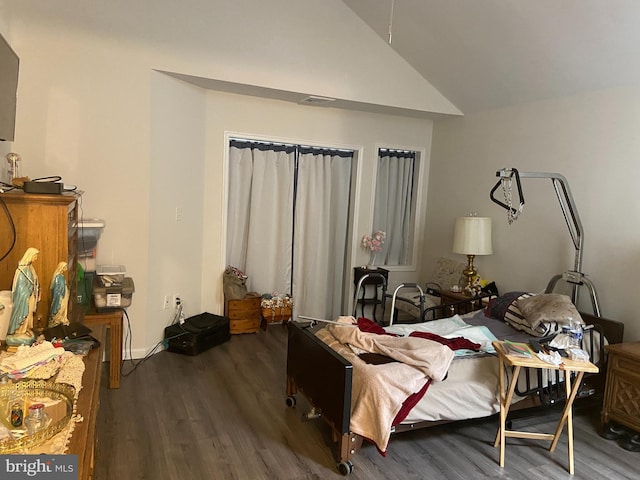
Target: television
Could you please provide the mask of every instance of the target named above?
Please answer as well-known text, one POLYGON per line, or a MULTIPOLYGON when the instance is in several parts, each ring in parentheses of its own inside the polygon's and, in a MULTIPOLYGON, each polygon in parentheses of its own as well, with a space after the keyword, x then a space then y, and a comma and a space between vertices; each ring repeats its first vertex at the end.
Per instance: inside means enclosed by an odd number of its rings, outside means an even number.
POLYGON ((14 141, 18 77, 19 63, 19 58, 2 35, 0 33, 0 140, 5 141, 14 141))

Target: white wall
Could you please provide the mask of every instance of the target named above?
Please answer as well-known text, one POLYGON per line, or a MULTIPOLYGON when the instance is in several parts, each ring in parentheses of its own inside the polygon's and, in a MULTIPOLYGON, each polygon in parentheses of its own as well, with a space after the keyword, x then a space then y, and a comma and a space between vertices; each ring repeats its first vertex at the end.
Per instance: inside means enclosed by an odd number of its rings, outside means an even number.
MULTIPOLYGON (((401 59, 339 0, 289 2, 282 0, 263 2, 257 0, 217 1, 191 0, 188 7, 171 1, 103 2, 76 0, 5 1, 12 45, 21 58, 16 133, 12 149, 23 156, 23 173, 32 177, 58 175, 83 190, 82 204, 83 216, 104 218, 107 224, 99 245, 98 264, 124 264, 137 287, 129 313, 133 333, 131 355, 141 357, 162 338, 162 329, 171 319, 172 311, 160 308, 163 295, 177 293, 184 295, 188 314, 203 312, 222 313, 220 276, 224 264, 222 249, 223 222, 223 133, 225 129, 329 143, 342 142, 370 148, 375 140, 401 146, 430 149, 431 120, 410 120, 380 115, 313 109, 275 102, 267 109, 262 101, 212 95, 154 72, 160 70, 401 108, 417 107, 456 114, 457 110, 401 59), (397 75, 375 82, 381 63, 396 69, 397 75), (175 207, 183 208, 183 225, 175 223, 175 207)), ((357 232, 361 236, 370 226, 359 218, 357 232)), ((371 172, 362 172, 362 182, 370 180, 371 172)), ((368 191, 363 189, 363 201, 369 201, 368 191)))
POLYGON ((202 268, 202 233, 205 143, 206 131, 206 95, 203 90, 172 78, 162 73, 150 72, 151 86, 151 164, 148 178, 142 182, 149 193, 149 242, 147 298, 139 298, 146 302, 148 315, 146 326, 146 337, 152 339, 158 337, 160 327, 172 322, 171 313, 162 310, 162 301, 166 295, 171 298, 172 307, 170 312, 176 312, 173 306, 173 297, 178 293, 185 311, 191 314, 200 313, 200 272, 202 268))
MULTIPOLYGON (((597 288, 602 316, 625 322, 625 339, 640 340, 640 321, 636 315, 635 294, 636 271, 640 262, 640 171, 637 164, 640 152, 640 87, 603 91, 476 114, 435 123, 428 208, 427 239, 430 265, 439 252, 450 251, 454 218, 472 211, 494 218, 494 255, 476 259, 481 274, 496 281, 501 291, 522 290, 537 292, 543 290, 552 276, 573 268, 574 250, 550 180, 523 179, 523 187, 526 204, 522 216, 510 227, 506 220, 506 212, 489 200, 489 192, 497 180, 495 172, 504 167, 515 167, 522 171, 543 171, 563 174, 569 182, 584 228, 583 270, 597 288)), ((587 313, 591 311, 588 293, 584 286, 580 289, 581 305, 587 313)))
MULTIPOLYGON (((359 239, 371 230, 374 167, 377 160, 377 146, 381 144, 394 147, 427 151, 422 163, 425 175, 425 189, 428 176, 432 121, 428 120, 389 116, 302 105, 225 93, 210 92, 208 96, 207 123, 207 158, 205 174, 204 217, 203 222, 205 251, 202 284, 203 289, 202 296, 204 309, 215 309, 222 296, 221 274, 225 267, 224 258, 225 177, 224 152, 226 152, 225 133, 290 142, 324 146, 350 148, 359 151, 359 181, 356 193, 355 220, 351 254, 352 262, 344 267, 352 279, 351 271, 354 266, 366 264, 369 257, 359 246, 359 239)), ((406 271, 390 273, 390 283, 403 281, 417 281, 420 271, 406 271)), ((427 209, 422 205, 423 212, 427 209)))

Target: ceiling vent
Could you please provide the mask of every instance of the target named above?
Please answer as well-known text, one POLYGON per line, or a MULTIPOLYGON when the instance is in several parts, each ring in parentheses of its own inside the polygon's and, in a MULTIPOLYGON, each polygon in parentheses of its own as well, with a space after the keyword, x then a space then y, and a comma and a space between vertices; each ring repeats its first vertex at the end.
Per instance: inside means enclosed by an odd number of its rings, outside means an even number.
POLYGON ((330 103, 335 101, 336 99, 335 98, 316 96, 311 95, 298 102, 301 104, 316 105, 320 105, 330 103))

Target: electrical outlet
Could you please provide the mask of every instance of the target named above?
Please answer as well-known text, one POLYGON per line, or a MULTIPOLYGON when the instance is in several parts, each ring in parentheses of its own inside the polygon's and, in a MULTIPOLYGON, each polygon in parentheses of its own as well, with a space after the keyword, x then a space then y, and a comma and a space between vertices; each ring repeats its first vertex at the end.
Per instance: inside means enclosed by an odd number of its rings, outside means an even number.
POLYGON ((162 309, 166 309, 170 308, 170 297, 167 295, 165 295, 163 299, 163 304, 162 309))
POLYGON ((173 305, 176 307, 182 303, 181 295, 177 293, 173 295, 173 305))

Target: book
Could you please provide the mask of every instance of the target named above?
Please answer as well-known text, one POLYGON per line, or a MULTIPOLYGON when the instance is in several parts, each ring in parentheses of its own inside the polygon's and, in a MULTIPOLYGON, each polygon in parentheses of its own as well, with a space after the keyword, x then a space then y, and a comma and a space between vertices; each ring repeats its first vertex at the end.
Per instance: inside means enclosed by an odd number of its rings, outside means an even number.
POLYGON ((521 358, 532 358, 532 354, 527 344, 525 343, 512 342, 508 340, 503 341, 503 346, 504 352, 508 355, 513 356, 521 358))

